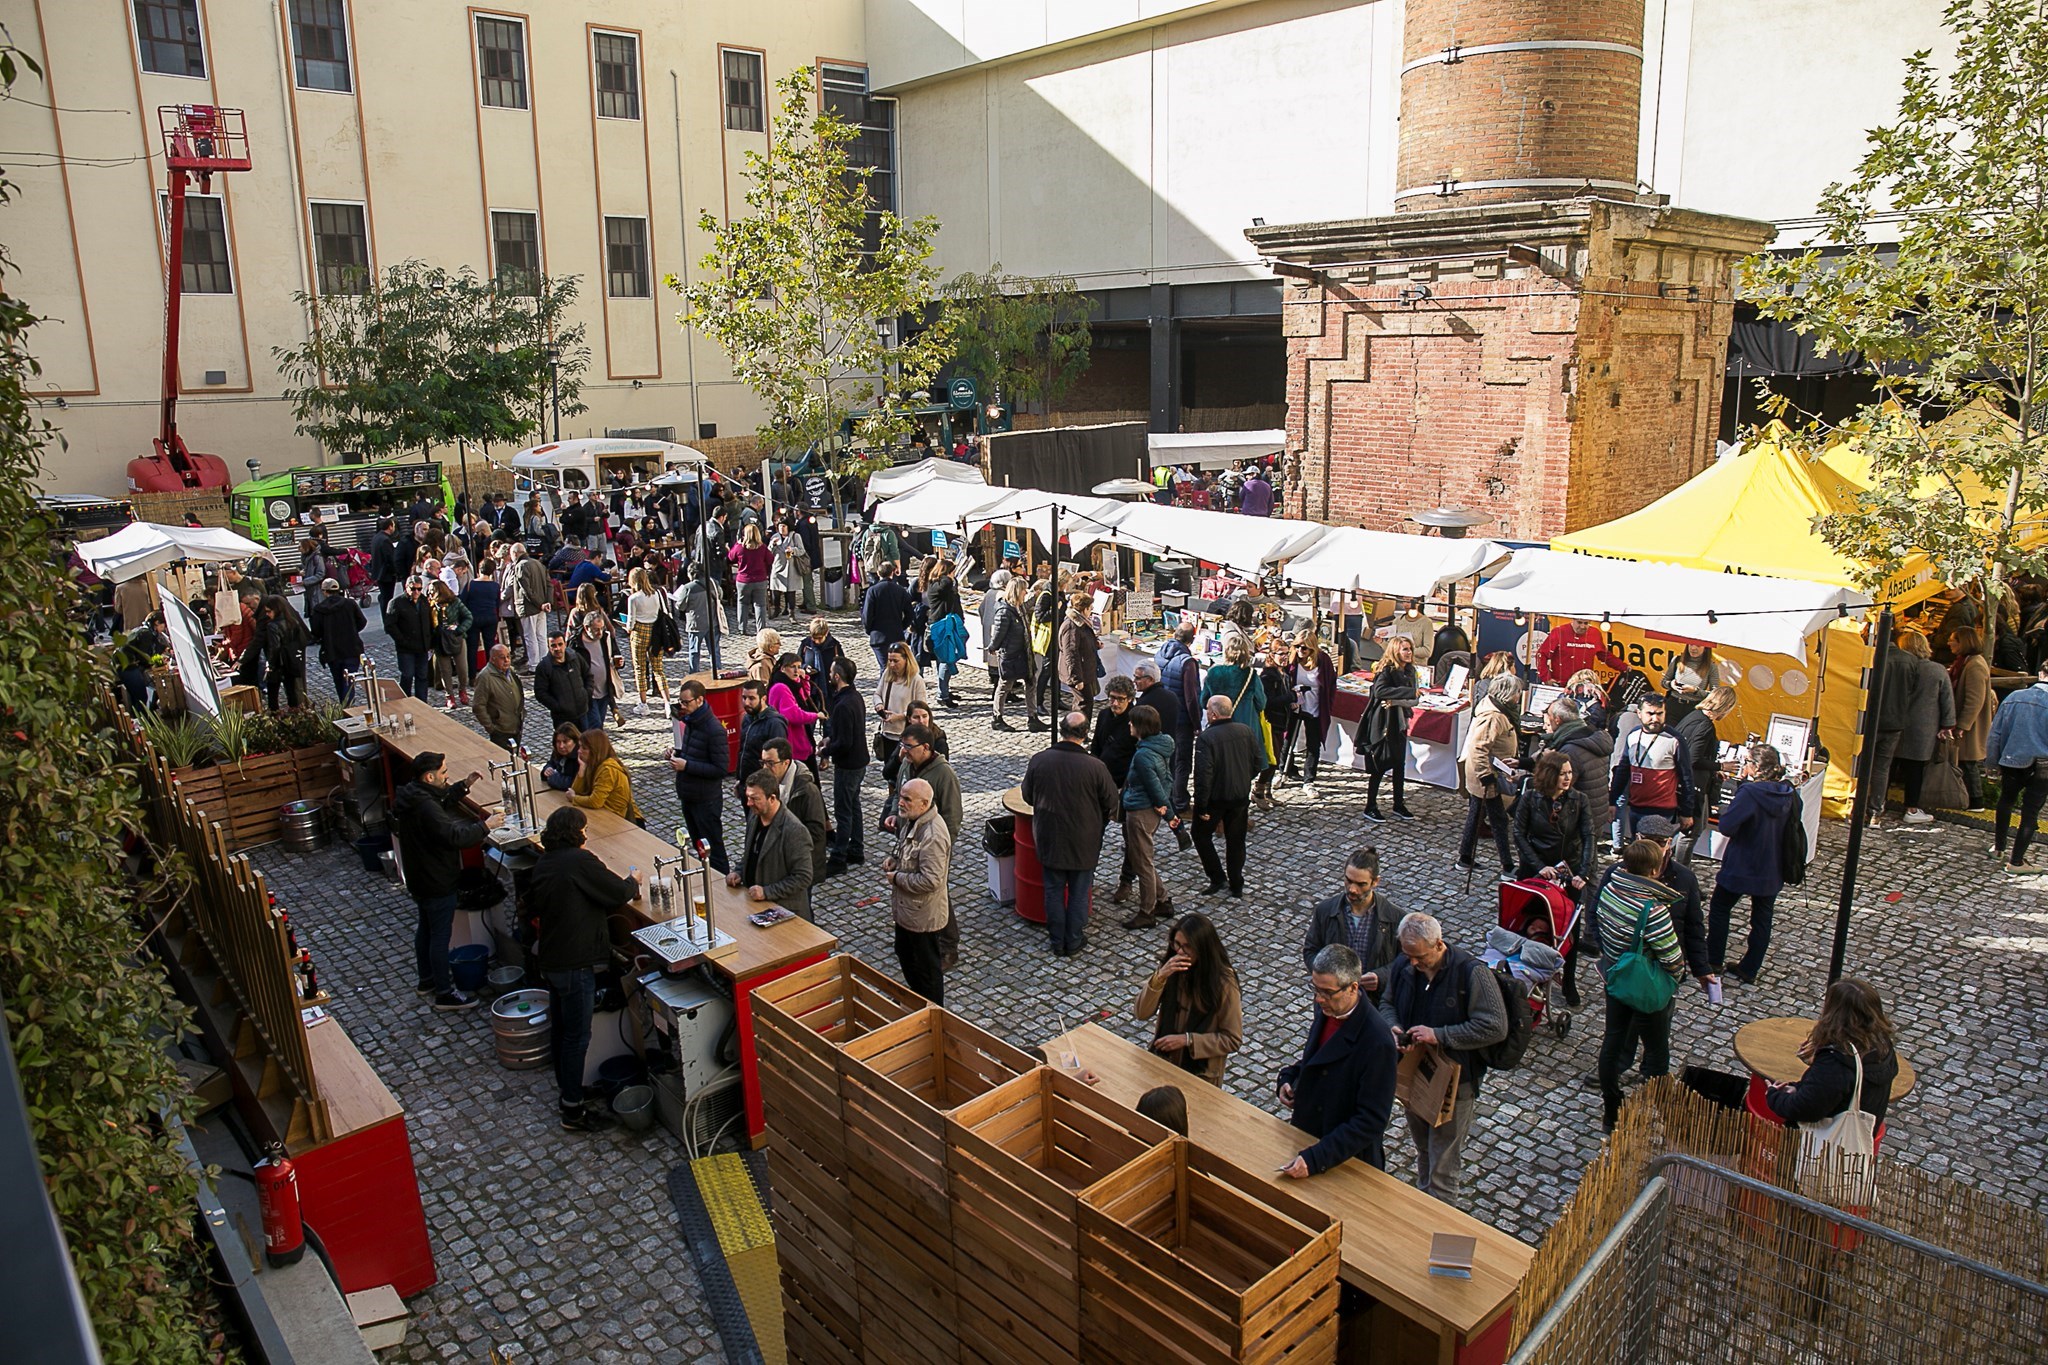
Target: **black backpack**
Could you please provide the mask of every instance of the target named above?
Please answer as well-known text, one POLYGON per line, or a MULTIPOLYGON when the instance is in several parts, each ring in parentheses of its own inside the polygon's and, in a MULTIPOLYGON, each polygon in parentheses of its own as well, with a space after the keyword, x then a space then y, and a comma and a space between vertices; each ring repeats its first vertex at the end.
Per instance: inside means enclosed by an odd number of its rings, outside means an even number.
MULTIPOLYGON (((1529 1002, 1527 985, 1515 976, 1505 963, 1489 969, 1483 961, 1475 959, 1473 965, 1477 971, 1492 970, 1498 984, 1508 1018, 1508 1032, 1501 1041, 1471 1051, 1474 1059, 1487 1070, 1511 1070, 1519 1067, 1530 1045, 1534 1031, 1534 1016, 1529 1002)), ((1468 978, 1466 993, 1469 1014, 1470 983, 1468 978)))
POLYGON ((1781 880, 1788 885, 1798 886, 1803 885, 1808 865, 1808 846, 1801 816, 1802 808, 1796 801, 1781 828, 1778 857, 1781 880))

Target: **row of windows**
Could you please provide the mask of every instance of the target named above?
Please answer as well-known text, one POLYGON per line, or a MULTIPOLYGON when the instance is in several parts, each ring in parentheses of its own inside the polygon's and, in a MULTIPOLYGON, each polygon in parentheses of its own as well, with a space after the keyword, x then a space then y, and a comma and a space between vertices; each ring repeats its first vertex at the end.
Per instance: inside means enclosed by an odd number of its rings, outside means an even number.
MULTIPOLYGON (((347 93, 353 90, 344 0, 290 0, 294 77, 299 88, 347 93)), ((207 71, 197 0, 132 0, 142 69, 155 74, 205 78, 207 71)), ((475 20, 481 103, 488 107, 524 110, 529 107, 525 26, 521 20, 479 14, 475 20)), ((592 32, 592 56, 599 117, 635 120, 641 117, 638 39, 629 33, 592 32)), ((734 130, 764 132, 766 90, 760 53, 723 48, 721 62, 726 127, 734 130)))
MULTIPOLYGON (((317 292, 323 295, 364 293, 370 272, 366 217, 362 204, 316 201, 310 204, 317 292)), ((184 294, 231 294, 233 288, 222 199, 211 195, 187 195, 181 289, 184 294)), ((537 213, 494 210, 490 215, 494 274, 503 288, 522 295, 535 295, 541 270, 537 213)), ((606 292, 612 298, 651 298, 648 220, 638 217, 605 217, 604 221, 606 292)))

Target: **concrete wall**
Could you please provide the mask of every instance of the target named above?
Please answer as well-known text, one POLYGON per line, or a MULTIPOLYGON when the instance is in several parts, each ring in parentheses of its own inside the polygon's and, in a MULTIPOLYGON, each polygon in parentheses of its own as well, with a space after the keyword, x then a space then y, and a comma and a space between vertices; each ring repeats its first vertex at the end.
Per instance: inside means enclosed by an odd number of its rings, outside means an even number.
POLYGON ((8 162, 22 192, 0 211, 0 229, 18 268, 8 287, 49 317, 32 342, 45 367, 39 384, 70 447, 47 463, 51 491, 115 492, 156 431, 164 303, 161 248, 151 206, 164 180, 155 111, 160 104, 214 103, 246 110, 255 169, 216 181, 225 198, 235 289, 231 295, 186 295, 180 423, 191 447, 221 455, 238 477, 250 457, 273 469, 320 461, 321 451, 295 432, 272 352, 303 341, 309 323, 291 296, 312 280, 308 200, 363 204, 374 267, 412 258, 490 273, 490 210, 538 212, 544 269, 579 276, 591 361, 583 389, 590 412, 563 424, 565 437, 620 427, 674 426, 687 441, 696 419, 731 437, 753 430, 759 406, 728 374, 718 349, 676 327, 679 299, 660 284, 662 274, 694 268, 709 245, 695 218, 741 208, 743 153, 766 148, 767 134, 725 130, 720 47, 764 50, 767 81, 822 58, 859 64, 863 47, 860 7, 828 0, 567 3, 484 10, 526 21, 530 109, 483 108, 476 85, 470 7, 455 0, 350 0, 351 93, 296 88, 283 4, 200 0, 208 73, 205 80, 141 72, 127 0, 0 0, 0 23, 47 71, 46 83, 26 77, 0 115, 0 146, 45 154, 8 162), (640 36, 640 120, 595 117, 589 27, 640 36), (602 215, 649 217, 653 298, 606 300, 602 215), (226 371, 226 384, 205 385, 206 371, 226 371))

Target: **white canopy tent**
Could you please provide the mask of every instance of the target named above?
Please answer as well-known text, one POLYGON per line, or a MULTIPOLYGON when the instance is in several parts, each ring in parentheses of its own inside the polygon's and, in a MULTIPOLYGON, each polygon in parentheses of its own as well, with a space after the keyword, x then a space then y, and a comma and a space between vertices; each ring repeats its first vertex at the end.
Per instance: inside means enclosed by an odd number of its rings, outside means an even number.
POLYGON ((601 468, 623 462, 659 462, 661 474, 679 468, 700 469, 708 464, 708 458, 690 446, 657 440, 626 438, 579 438, 573 440, 554 442, 522 450, 511 456, 510 467, 536 485, 548 488, 590 489, 599 485, 601 468), (572 474, 581 475, 580 481, 566 477, 572 474))
POLYGON ((1554 618, 1605 619, 1662 634, 1806 660, 1806 641, 1845 611, 1860 614, 1872 604, 1870 596, 1843 586, 1783 578, 1729 573, 1539 549, 1516 550, 1505 567, 1476 591, 1475 604, 1482 609, 1542 613, 1554 618))
POLYGON ((885 501, 874 512, 875 521, 909 529, 957 532, 964 517, 1000 500, 1005 492, 982 483, 967 484, 939 479, 885 501))
POLYGON ((1078 526, 1066 531, 1076 553, 1100 539, 1148 554, 1212 562, 1245 574, 1261 574, 1270 563, 1299 554, 1332 529, 1322 524, 1283 518, 1264 518, 1139 502, 1127 505, 1109 528, 1078 526))
POLYGON ((909 494, 935 483, 988 487, 978 466, 936 457, 929 457, 912 464, 900 465, 876 471, 867 481, 866 500, 869 504, 909 494))
POLYGON ((1397 597, 1428 598, 1447 584, 1468 577, 1509 556, 1508 548, 1488 539, 1455 539, 1334 527, 1283 566, 1284 576, 1297 585, 1347 592, 1365 592, 1397 597))
POLYGON ((1082 494, 1053 493, 1034 489, 1012 489, 968 518, 969 531, 991 524, 1022 527, 1033 532, 1048 545, 1053 537, 1053 509, 1058 508, 1060 533, 1067 538, 1075 550, 1082 548, 1093 534, 1115 523, 1127 512, 1127 505, 1117 500, 1082 494))
POLYGON ((1284 449, 1285 435, 1284 430, 1270 429, 1219 433, 1152 433, 1148 435, 1148 449, 1152 465, 1190 465, 1201 468, 1225 468, 1238 461, 1279 453, 1284 449))
POLYGON ((188 527, 136 522, 105 538, 76 544, 81 559, 92 572, 111 582, 127 581, 182 561, 200 563, 235 561, 255 557, 276 560, 271 548, 224 528, 188 527))

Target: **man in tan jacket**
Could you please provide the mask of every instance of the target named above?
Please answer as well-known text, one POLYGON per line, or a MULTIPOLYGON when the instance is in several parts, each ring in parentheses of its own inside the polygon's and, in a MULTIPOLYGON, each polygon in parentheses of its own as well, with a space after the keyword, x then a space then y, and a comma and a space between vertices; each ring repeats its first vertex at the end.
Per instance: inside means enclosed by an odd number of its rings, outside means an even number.
POLYGON ((905 983, 935 1004, 943 1004, 944 979, 942 933, 949 921, 948 880, 952 839, 947 826, 934 807, 932 786, 925 780, 913 778, 904 783, 899 796, 899 848, 883 865, 895 921, 895 948, 905 983))
POLYGON ((519 741, 523 729, 525 698, 523 686, 512 669, 510 648, 498 643, 490 649, 488 666, 475 679, 471 712, 495 745, 506 746, 519 741))

